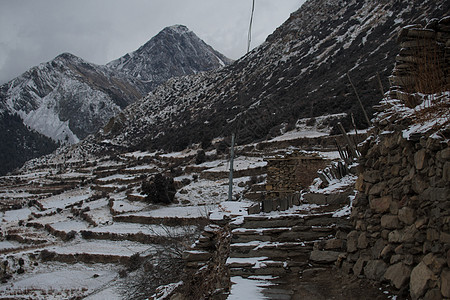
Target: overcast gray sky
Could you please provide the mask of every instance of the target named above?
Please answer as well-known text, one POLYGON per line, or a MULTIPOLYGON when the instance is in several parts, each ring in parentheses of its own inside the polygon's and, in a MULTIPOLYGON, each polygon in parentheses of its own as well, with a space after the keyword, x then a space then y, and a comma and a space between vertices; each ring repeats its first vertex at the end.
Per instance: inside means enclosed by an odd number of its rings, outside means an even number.
MULTIPOLYGON (((237 59, 246 53, 248 28, 251 12, 252 0, 72 0, 0 0, 0 83, 7 82, 34 66, 52 59, 63 52, 70 52, 90 62, 104 64, 138 48, 165 27, 177 24, 185 25, 217 50, 232 59, 237 59)), ((304 0, 256 0, 252 37, 252 48, 262 43, 266 37, 285 21, 289 15, 300 7, 304 0)))

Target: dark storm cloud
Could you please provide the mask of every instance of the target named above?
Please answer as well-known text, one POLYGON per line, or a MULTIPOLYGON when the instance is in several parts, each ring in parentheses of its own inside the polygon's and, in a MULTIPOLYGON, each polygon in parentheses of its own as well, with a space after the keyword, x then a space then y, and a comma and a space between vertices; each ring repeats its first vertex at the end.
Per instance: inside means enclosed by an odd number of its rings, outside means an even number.
MULTIPOLYGON (((61 53, 69 52, 89 61, 100 64, 106 63, 138 48, 165 27, 176 24, 184 24, 217 50, 231 58, 236 59, 243 55, 246 50, 247 32, 251 8, 251 0, 132 0, 79 0, 75 1, 57 0, 2 0, 0 4, 0 83, 4 83, 35 65, 52 59, 61 53)), ((252 47, 259 44, 294 11, 305 1, 302 0, 256 0, 253 30, 252 47)))

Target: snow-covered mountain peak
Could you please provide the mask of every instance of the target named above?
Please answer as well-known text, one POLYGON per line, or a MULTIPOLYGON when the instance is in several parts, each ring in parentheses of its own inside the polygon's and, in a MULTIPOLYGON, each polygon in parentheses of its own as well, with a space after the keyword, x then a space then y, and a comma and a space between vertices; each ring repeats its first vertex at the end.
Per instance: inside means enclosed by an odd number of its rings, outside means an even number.
POLYGON ((191 32, 185 25, 176 24, 176 25, 169 26, 163 29, 161 32, 174 32, 179 34, 183 34, 191 32))
MULTIPOLYGON (((141 98, 160 84, 172 77, 193 74, 218 68, 231 61, 207 45, 185 26, 175 25, 164 29, 159 34, 137 50, 105 66, 90 63, 71 53, 62 53, 50 61, 32 68, 20 76, 0 86, 0 110, 6 117, 0 114, 0 125, 3 120, 9 124, 22 120, 23 131, 30 129, 49 137, 54 141, 73 144, 95 132, 106 124, 110 118, 118 114, 128 105, 141 98)), ((9 135, 0 133, 0 140, 4 137, 8 137, 7 143, 10 148, 2 152, 12 153, 21 147, 19 138, 12 140, 9 135)), ((42 151, 33 151, 39 155, 53 147, 47 147, 42 151)), ((15 131, 9 128, 4 132, 15 131)), ((19 164, 24 161, 15 159, 19 164)))
POLYGON ((145 82, 149 91, 153 90, 157 86, 170 78, 194 74, 205 71, 209 71, 230 64, 232 61, 208 45, 193 32, 183 25, 175 25, 165 28, 156 35, 137 50, 126 55, 107 64, 112 69, 127 73, 145 82))

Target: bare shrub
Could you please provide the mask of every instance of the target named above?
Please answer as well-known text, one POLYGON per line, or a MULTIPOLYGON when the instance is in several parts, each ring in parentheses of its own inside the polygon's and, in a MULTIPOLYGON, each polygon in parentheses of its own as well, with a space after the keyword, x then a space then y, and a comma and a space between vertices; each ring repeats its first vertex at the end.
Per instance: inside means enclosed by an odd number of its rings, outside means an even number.
POLYGON ((182 280, 184 275, 184 263, 182 255, 197 238, 201 234, 202 227, 185 225, 178 229, 167 226, 161 226, 162 232, 153 232, 158 238, 159 244, 157 245, 158 249, 151 255, 143 259, 139 254, 135 254, 133 259, 130 259, 130 263, 128 270, 122 270, 120 275, 127 278, 119 289, 124 299, 146 299, 155 293, 158 287, 182 280), (133 269, 136 269, 133 273, 127 273, 133 269))

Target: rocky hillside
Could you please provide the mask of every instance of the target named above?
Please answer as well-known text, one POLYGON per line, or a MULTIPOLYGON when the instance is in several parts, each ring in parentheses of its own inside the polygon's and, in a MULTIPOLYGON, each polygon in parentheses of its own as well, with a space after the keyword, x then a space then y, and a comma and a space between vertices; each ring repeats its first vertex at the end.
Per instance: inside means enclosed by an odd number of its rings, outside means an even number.
MULTIPOLYGON (((366 125, 353 90, 347 77, 348 72, 364 104, 371 115, 373 105, 379 101, 381 94, 376 74, 380 74, 385 90, 388 86, 387 78, 391 74, 395 56, 399 52, 395 37, 403 25, 424 22, 433 17, 440 17, 449 11, 448 1, 366 1, 344 0, 337 1, 309 0, 297 11, 260 46, 229 66, 210 73, 170 80, 148 95, 145 99, 134 104, 104 130, 99 139, 134 148, 150 148, 181 149, 194 142, 208 141, 218 136, 230 136, 232 131, 237 130, 240 144, 277 135, 293 127, 299 118, 341 112, 353 113, 359 127, 366 125)), ((350 125, 349 115, 343 122, 350 125)))
POLYGON ((185 26, 181 25, 175 25, 164 29, 158 34, 137 50, 107 64, 112 69, 124 72, 144 82, 148 90, 152 90, 158 85, 173 77, 188 75, 211 70, 230 64, 232 61, 208 45, 185 26))
MULTIPOLYGON (((171 77, 197 73, 220 67, 230 63, 228 59, 207 45, 184 26, 179 25, 166 28, 136 51, 104 66, 89 63, 80 58, 68 53, 61 54, 53 60, 35 67, 0 87, 0 111, 8 115, 18 115, 23 121, 23 126, 50 138, 56 142, 73 144, 93 133, 106 124, 109 119, 164 81, 171 77)), ((24 148, 13 139, 5 139, 12 148, 5 153, 22 152, 24 148)), ((11 155, 5 154, 5 161, 13 161, 12 166, 19 166, 25 159, 14 159, 11 155)), ((31 147, 32 152, 43 154, 48 152, 48 147, 43 148, 35 144, 36 148, 31 147)), ((11 128, 11 132, 18 130, 11 128)))

